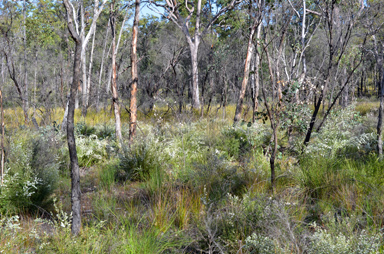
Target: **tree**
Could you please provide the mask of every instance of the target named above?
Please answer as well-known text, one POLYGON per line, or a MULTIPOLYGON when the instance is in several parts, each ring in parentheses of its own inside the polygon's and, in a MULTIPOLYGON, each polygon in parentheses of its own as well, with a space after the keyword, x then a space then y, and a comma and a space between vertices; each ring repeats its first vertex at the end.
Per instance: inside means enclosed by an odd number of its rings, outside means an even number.
MULTIPOLYGON (((249 8, 250 12, 254 11, 257 13, 250 13, 249 15, 251 19, 251 23, 250 32, 248 40, 247 53, 245 61, 244 73, 242 82, 241 91, 240 91, 235 113, 234 122, 235 124, 240 121, 246 89, 248 82, 250 74, 251 59, 252 59, 254 48, 255 48, 254 43, 254 36, 256 35, 257 42, 260 38, 260 28, 262 21, 263 15, 264 1, 262 0, 255 1, 255 3, 251 0, 250 0, 249 4, 249 8), (257 5, 254 7, 253 5, 257 5)), ((257 57, 256 61, 258 66, 258 55, 256 52, 256 57, 257 57)), ((258 72, 258 69, 254 70, 254 71, 258 72)), ((255 97, 254 100, 258 100, 255 97)))
MULTIPOLYGON (((80 178, 79 168, 76 147, 74 132, 74 120, 75 98, 76 92, 81 79, 81 59, 83 48, 83 40, 84 36, 82 36, 85 32, 84 22, 81 22, 80 31, 77 17, 76 16, 77 11, 73 5, 69 0, 63 0, 67 15, 67 21, 68 29, 72 38, 75 42, 75 51, 73 73, 73 79, 70 91, 68 106, 67 133, 67 139, 69 151, 71 168, 71 188, 72 218, 72 225, 71 229, 73 234, 75 235, 79 234, 81 226, 81 201, 80 178)), ((107 0, 104 0, 99 8, 99 1, 95 0, 94 13, 94 18, 92 22, 91 27, 86 37, 89 38, 95 28, 98 16, 99 16, 107 0)), ((79 1, 80 9, 83 9, 83 2, 79 1)))
POLYGON ((137 42, 138 32, 139 18, 140 4, 140 0, 135 0, 135 12, 132 29, 131 55, 131 86, 130 109, 130 120, 129 139, 130 143, 132 142, 134 137, 136 133, 137 119, 137 90, 138 78, 137 55, 137 42))
POLYGON ((197 0, 197 3, 185 1, 185 3, 181 3, 175 0, 166 0, 166 4, 161 4, 157 2, 151 1, 151 4, 164 9, 165 13, 157 12, 165 18, 173 22, 184 34, 190 50, 191 71, 192 77, 192 107, 196 109, 200 108, 199 83, 198 58, 198 51, 201 39, 210 29, 211 26, 226 12, 232 9, 242 1, 240 0, 232 0, 222 8, 218 2, 217 6, 221 7, 215 14, 207 19, 204 27, 201 23, 202 0, 197 0), (194 28, 189 27, 192 23, 191 19, 194 19, 194 28))
POLYGON ((14 38, 12 38, 13 33, 14 19, 15 6, 7 1, 4 5, 4 11, 7 15, 3 17, 2 24, 0 24, 0 29, 4 41, 2 44, 1 50, 5 58, 6 62, 6 66, 11 79, 16 89, 22 104, 22 108, 24 115, 24 124, 27 125, 29 121, 28 112, 28 100, 27 95, 28 97, 27 89, 28 88, 24 86, 28 83, 26 81, 23 87, 22 82, 19 78, 19 74, 15 66, 15 62, 14 57, 15 51, 14 38))
MULTIPOLYGON (((330 88, 334 89, 334 87, 329 87, 335 84, 334 82, 337 78, 341 59, 347 51, 354 27, 364 8, 364 4, 359 0, 360 6, 356 11, 355 1, 350 1, 338 2, 333 0, 331 1, 321 1, 320 8, 324 23, 324 39, 327 43, 327 54, 324 54, 324 60, 327 59, 325 67, 321 68, 322 72, 322 78, 320 78, 316 85, 318 95, 315 95, 314 104, 314 109, 307 131, 304 141, 306 146, 310 140, 316 121, 320 108, 323 103, 330 88)), ((359 51, 356 55, 354 66, 349 72, 345 81, 339 89, 337 94, 330 105, 317 129, 319 131, 334 105, 349 81, 352 75, 363 60, 359 51)), ((365 44, 366 36, 362 43, 365 44)))
POLYGON ((117 86, 116 79, 117 81, 116 59, 117 50, 116 47, 116 31, 115 33, 116 25, 115 26, 116 18, 116 13, 115 0, 111 2, 110 16, 110 20, 112 36, 112 80, 111 84, 112 96, 112 102, 114 110, 115 120, 115 128, 116 138, 121 144, 122 138, 121 130, 120 109, 118 98, 117 86))

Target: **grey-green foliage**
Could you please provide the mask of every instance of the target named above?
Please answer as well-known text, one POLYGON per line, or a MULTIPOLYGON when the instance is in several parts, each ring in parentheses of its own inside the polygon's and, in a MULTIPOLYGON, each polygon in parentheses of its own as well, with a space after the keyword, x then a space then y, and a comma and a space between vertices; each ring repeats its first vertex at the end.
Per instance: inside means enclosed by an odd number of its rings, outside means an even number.
POLYGON ((245 243, 244 250, 251 254, 269 254, 282 253, 281 247, 280 249, 271 238, 267 236, 263 236, 259 234, 255 233, 252 234, 252 235, 246 238, 245 243))
POLYGON ((96 135, 92 134, 89 136, 80 136, 76 138, 76 148, 78 157, 79 167, 88 167, 101 162, 108 158, 110 152, 114 150, 109 144, 107 140, 105 139, 100 140, 96 135))
POLYGON ((38 134, 32 133, 20 133, 15 140, 11 140, 7 156, 7 161, 5 169, 4 184, 0 190, 0 213, 16 213, 22 211, 32 211, 36 210, 47 209, 51 203, 50 196, 55 190, 59 175, 59 171, 63 164, 60 147, 62 143, 59 137, 52 131, 43 131, 38 134))
POLYGON ((311 238, 311 244, 308 253, 315 254, 368 254, 379 253, 380 243, 380 235, 374 235, 370 236, 363 232, 357 236, 351 235, 347 236, 341 233, 334 235, 330 233, 324 229, 318 229, 311 238))
POLYGON ((369 133, 363 133, 364 129, 361 127, 362 117, 354 109, 354 104, 348 107, 339 111, 332 112, 319 133, 314 133, 313 138, 313 142, 310 143, 306 149, 306 153, 311 154, 316 154, 322 156, 331 157, 337 154, 341 150, 354 148, 358 150, 365 149, 371 151, 375 144, 375 136, 369 133))
POLYGON ((340 254, 369 254, 378 253, 381 246, 381 242, 382 234, 380 233, 368 232, 357 227, 362 224, 365 219, 360 216, 339 217, 336 221, 333 213, 324 214, 322 220, 326 228, 318 226, 315 222, 311 226, 316 230, 310 237, 310 241, 308 253, 315 254, 320 254, 327 253, 331 254, 335 253, 340 254))

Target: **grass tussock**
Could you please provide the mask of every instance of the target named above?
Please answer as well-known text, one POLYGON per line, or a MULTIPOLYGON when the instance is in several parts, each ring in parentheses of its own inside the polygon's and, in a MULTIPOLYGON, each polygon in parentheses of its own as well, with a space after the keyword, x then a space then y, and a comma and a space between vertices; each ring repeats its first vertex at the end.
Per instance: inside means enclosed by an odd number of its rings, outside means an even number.
MULTIPOLYGON (((79 236, 73 237, 70 232, 70 176, 65 136, 57 126, 63 113, 62 109, 51 110, 50 115, 35 117, 40 126, 39 132, 30 126, 20 127, 23 119, 20 109, 6 109, 6 166, 5 185, 0 187, 0 252, 10 253, 382 253, 384 248, 382 234, 384 202, 384 162, 375 155, 375 135, 365 123, 374 105, 365 102, 332 113, 320 133, 315 133, 309 145, 303 151, 301 130, 295 129, 289 138, 284 128, 279 129, 279 140, 276 167, 276 185, 274 193, 271 192, 269 161, 271 149, 271 131, 267 123, 230 125, 235 106, 227 106, 224 121, 221 114, 212 109, 209 116, 200 118, 200 112, 187 111, 179 114, 165 107, 140 115, 139 129, 134 143, 116 145, 113 120, 108 109, 97 112, 90 110, 84 119, 76 112, 76 137, 81 176, 83 228, 79 236)), ((122 116, 123 126, 129 122, 126 112, 122 116)), ((123 132, 124 140, 128 140, 128 133, 123 132)))

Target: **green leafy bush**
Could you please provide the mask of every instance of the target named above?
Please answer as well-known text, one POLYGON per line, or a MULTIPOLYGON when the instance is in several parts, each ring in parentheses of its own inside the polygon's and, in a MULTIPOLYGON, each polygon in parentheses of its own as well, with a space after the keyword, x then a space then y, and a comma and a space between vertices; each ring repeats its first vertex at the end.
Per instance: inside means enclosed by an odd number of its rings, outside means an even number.
POLYGON ((252 147, 250 142, 248 139, 246 132, 243 128, 244 127, 236 126, 235 127, 231 127, 223 129, 222 134, 223 137, 218 144, 217 149, 221 151, 223 151, 228 155, 226 156, 232 157, 236 159, 240 159, 239 158, 247 155, 251 149, 252 147))
POLYGON ((125 181, 129 180, 134 181, 141 181, 146 180, 151 172, 161 165, 161 162, 157 153, 159 152, 149 140, 145 140, 147 141, 138 142, 130 147, 125 147, 119 157, 120 161, 116 175, 117 180, 121 181, 125 181))
POLYGON ((93 134, 89 136, 80 136, 76 138, 76 144, 79 166, 82 167, 87 167, 101 162, 108 158, 111 151, 113 151, 113 147, 108 144, 110 143, 106 140, 99 140, 96 135, 93 134))
POLYGON ((376 235, 368 236, 364 231, 357 235, 351 234, 345 235, 341 232, 337 233, 332 233, 326 230, 319 227, 315 225, 316 232, 311 236, 311 243, 309 248, 308 253, 313 254, 364 254, 379 253, 380 245, 380 235, 376 235))
POLYGON ((92 135, 96 133, 96 128, 92 126, 88 125, 84 122, 80 122, 75 125, 75 134, 78 135, 88 136, 92 135))
POLYGON ((6 166, 4 181, 4 185, 0 190, 0 212, 18 213, 22 211, 26 212, 30 212, 38 210, 43 211, 51 206, 51 201, 50 197, 56 187, 59 176, 59 172, 60 168, 63 163, 60 159, 60 150, 61 142, 54 132, 50 132, 37 135, 30 133, 26 133, 26 135, 21 135, 15 140, 11 141, 6 166))

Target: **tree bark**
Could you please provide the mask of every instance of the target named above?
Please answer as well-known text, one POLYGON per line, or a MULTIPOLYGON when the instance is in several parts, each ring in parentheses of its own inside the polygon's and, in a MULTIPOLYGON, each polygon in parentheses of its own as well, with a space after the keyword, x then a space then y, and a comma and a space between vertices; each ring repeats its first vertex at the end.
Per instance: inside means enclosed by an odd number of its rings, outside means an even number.
MULTIPOLYGON (((74 132, 74 121, 75 99, 82 74, 81 65, 81 59, 84 45, 82 39, 85 28, 82 21, 81 32, 79 32, 78 22, 73 18, 77 16, 75 9, 69 0, 62 0, 67 14, 67 25, 72 38, 75 42, 74 68, 73 69, 73 78, 70 90, 70 94, 68 106, 67 133, 67 139, 70 157, 71 173, 71 192, 72 214, 72 227, 71 225, 72 234, 77 235, 79 234, 81 227, 81 201, 80 178, 79 168, 74 132)), ((94 15, 90 30, 85 38, 86 42, 87 41, 96 25, 96 22, 107 0, 104 0, 99 8, 99 1, 95 0, 94 7, 94 15)), ((81 9, 82 8, 82 1, 81 4, 81 9)))
POLYGON ((134 138, 136 134, 137 122, 137 91, 138 79, 137 56, 137 45, 138 29, 140 5, 140 0, 135 0, 135 14, 133 22, 132 32, 131 55, 131 75, 132 81, 131 85, 130 116, 129 142, 132 143, 134 138))
POLYGON ((5 133, 4 132, 4 119, 3 102, 2 92, 0 89, 0 101, 1 125, 1 185, 3 185, 4 181, 4 137, 5 133))
POLYGON ((68 105, 67 132, 67 139, 69 151, 70 158, 71 172, 71 193, 72 215, 72 223, 71 230, 74 235, 78 235, 80 231, 81 227, 81 201, 80 178, 78 159, 76 150, 76 146, 74 132, 74 121, 75 99, 79 83, 81 79, 81 63, 82 41, 80 37, 77 33, 73 25, 72 15, 72 11, 70 5, 69 0, 64 0, 64 4, 67 12, 67 18, 68 28, 72 37, 75 42, 74 69, 73 67, 73 80, 71 85, 70 94, 68 105))
POLYGON ((109 30, 110 26, 110 22, 108 22, 104 43, 103 51, 102 56, 101 63, 100 67, 98 84, 96 94, 97 92, 96 110, 96 112, 99 112, 100 108, 100 100, 101 84, 104 67, 104 61, 106 49, 107 44, 108 40, 109 30))
POLYGON ((70 96, 68 106, 67 131, 67 139, 69 151, 71 168, 71 185, 72 221, 72 233, 75 235, 79 234, 81 227, 81 199, 80 180, 80 176, 76 146, 74 132, 74 118, 75 100, 75 96, 77 92, 77 86, 80 81, 81 77, 81 53, 82 49, 80 40, 76 41, 75 57, 74 61, 73 78, 73 82, 71 86, 70 92, 70 96))
POLYGON ((111 83, 112 97, 112 102, 114 110, 115 122, 115 128, 116 138, 119 143, 121 143, 122 139, 121 128, 120 109, 119 105, 117 87, 117 79, 116 58, 116 38, 115 33, 116 35, 115 28, 116 30, 115 23, 115 1, 111 1, 111 14, 110 18, 112 35, 112 78, 111 83))
POLYGON ((380 104, 379 109, 377 129, 377 149, 380 160, 383 156, 382 137, 382 129, 383 129, 382 125, 383 119, 384 99, 384 68, 382 68, 382 73, 383 73, 380 84, 379 89, 380 104))
POLYGON ((27 64, 27 60, 26 53, 27 55, 26 39, 27 41, 26 34, 26 0, 23 0, 23 41, 24 53, 23 57, 24 71, 24 94, 25 106, 27 110, 29 107, 29 92, 28 81, 27 64))
POLYGON ((234 124, 238 123, 241 119, 241 116, 246 89, 248 83, 250 71, 250 65, 253 53, 254 48, 253 41, 254 35, 256 30, 259 25, 259 24, 258 20, 256 20, 253 25, 250 32, 248 43, 246 59, 245 61, 244 74, 242 82, 241 90, 240 90, 238 102, 236 108, 234 120, 234 124))
POLYGON ((200 108, 199 88, 199 82, 198 63, 198 41, 195 41, 194 44, 190 44, 191 57, 192 73, 192 107, 196 109, 200 108))

